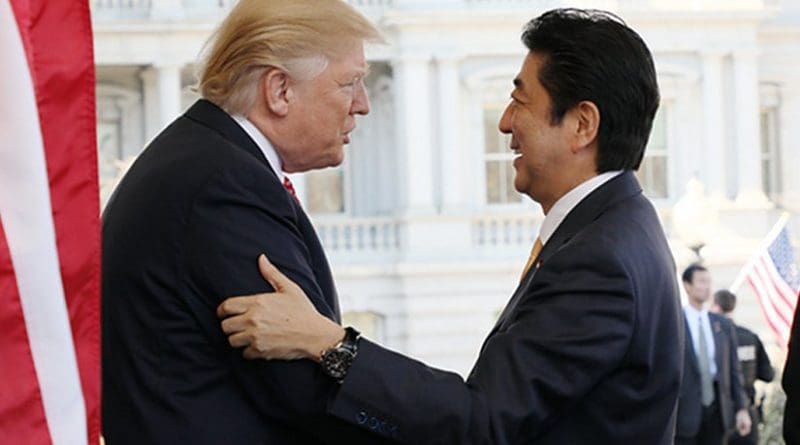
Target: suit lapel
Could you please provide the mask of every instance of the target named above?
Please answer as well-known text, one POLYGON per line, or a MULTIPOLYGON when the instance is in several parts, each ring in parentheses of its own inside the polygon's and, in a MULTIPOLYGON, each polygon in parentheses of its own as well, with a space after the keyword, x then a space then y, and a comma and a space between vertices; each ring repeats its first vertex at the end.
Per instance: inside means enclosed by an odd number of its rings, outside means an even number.
MULTIPOLYGON (((283 191, 283 186, 260 148, 230 115, 212 103, 204 99, 200 99, 187 110, 184 116, 220 134, 234 146, 247 152, 265 166, 283 191)), ((341 320, 338 298, 328 263, 320 242, 311 222, 303 209, 294 199, 289 199, 297 218, 298 227, 312 255, 312 270, 330 306, 334 310, 336 322, 341 320)))
POLYGON ((685 313, 683 315, 685 335, 685 339, 687 339, 687 344, 685 348, 686 352, 685 356, 687 360, 691 363, 691 367, 699 378, 700 374, 699 362, 694 348, 693 337, 689 328, 685 313))
POLYGON ((718 379, 721 377, 723 370, 723 358, 722 349, 727 339, 723 337, 725 334, 721 327, 721 323, 715 314, 709 314, 709 320, 711 327, 715 348, 714 360, 716 364, 718 379))
POLYGON ((626 171, 605 183, 590 193, 572 209, 545 245, 531 268, 521 280, 519 285, 501 314, 489 336, 497 332, 502 325, 515 309, 518 303, 526 294, 527 289, 534 283, 536 273, 559 249, 588 224, 595 220, 607 209, 621 201, 637 194, 641 193, 641 188, 632 172, 626 171))
POLYGON ((226 112, 212 103, 204 99, 200 99, 193 104, 185 113, 186 117, 199 123, 220 134, 238 148, 244 150, 253 156, 260 162, 266 166, 276 180, 280 183, 277 174, 273 170, 260 148, 258 146, 234 119, 226 112))

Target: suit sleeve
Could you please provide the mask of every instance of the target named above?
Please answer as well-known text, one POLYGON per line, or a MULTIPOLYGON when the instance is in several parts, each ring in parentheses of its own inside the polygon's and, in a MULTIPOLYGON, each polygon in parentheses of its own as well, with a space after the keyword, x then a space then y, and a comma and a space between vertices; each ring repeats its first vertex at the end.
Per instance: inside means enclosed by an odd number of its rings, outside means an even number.
POLYGON ((556 417, 585 395, 624 359, 633 331, 633 300, 627 277, 619 264, 590 254, 562 262, 553 260, 536 274, 536 286, 529 288, 517 307, 510 324, 487 340, 471 376, 466 383, 458 374, 435 369, 364 340, 343 384, 332 400, 330 412, 344 420, 395 438, 405 443, 450 444, 494 444, 527 443, 552 423, 556 417))
POLYGON ((743 375, 738 355, 738 341, 734 324, 727 320, 725 324, 728 333, 728 337, 730 352, 729 356, 730 364, 729 362, 731 389, 731 398, 736 411, 749 408, 749 399, 744 392, 743 375))
MULTIPOLYGON (((200 325, 204 327, 222 362, 227 362, 245 395, 264 416, 297 426, 316 427, 331 423, 323 417, 334 382, 322 373, 314 362, 304 360, 288 362, 243 359, 241 350, 231 348, 215 314, 216 308, 226 297, 273 291, 271 287, 261 276, 257 267, 257 256, 264 252, 280 270, 301 286, 319 312, 332 319, 335 315, 316 282, 310 263, 309 253, 295 223, 297 208, 290 202, 291 198, 268 172, 246 167, 234 172, 226 170, 218 172, 195 198, 187 225, 186 282, 188 290, 187 301, 200 325)), ((360 436, 364 433, 348 426, 360 436)))
POLYGON ((771 382, 774 377, 774 370, 772 366, 768 355, 760 339, 756 336, 755 340, 756 352, 756 362, 757 366, 756 373, 756 378, 765 382, 771 382))
POLYGON ((800 304, 798 304, 796 309, 785 367, 783 372, 782 383, 783 388, 786 394, 786 401, 783 426, 783 436, 787 444, 796 444, 800 443, 800 422, 796 421, 800 418, 800 304))

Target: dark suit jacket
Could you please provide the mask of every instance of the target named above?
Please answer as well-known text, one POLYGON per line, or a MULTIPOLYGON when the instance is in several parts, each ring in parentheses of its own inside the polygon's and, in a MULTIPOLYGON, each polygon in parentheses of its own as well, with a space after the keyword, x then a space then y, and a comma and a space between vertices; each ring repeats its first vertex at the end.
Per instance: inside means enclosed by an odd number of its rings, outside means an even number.
MULTIPOLYGON (((717 369, 716 381, 718 390, 716 395, 725 431, 731 430, 735 425, 735 414, 739 409, 748 408, 749 404, 743 388, 741 368, 737 353, 738 344, 734 325, 729 319, 710 312, 709 317, 714 338, 715 350, 715 361, 717 369)), ((683 382, 681 388, 678 410, 677 435, 681 437, 691 437, 696 436, 700 429, 702 414, 700 372, 689 329, 684 316, 684 321, 686 336, 683 382)))
POLYGON ((683 335, 674 263, 657 216, 632 173, 626 172, 601 186, 577 205, 560 225, 521 284, 485 342, 474 369, 466 382, 456 374, 434 369, 364 340, 343 384, 331 401, 331 414, 409 444, 631 444, 672 445, 683 356, 683 335))
POLYGON ((800 304, 797 304, 789 345, 789 349, 785 367, 783 373, 782 384, 787 396, 784 418, 783 432, 786 445, 800 445, 800 304))
POLYGON ((327 261, 314 230, 302 208, 281 185, 259 148, 233 119, 210 102, 200 100, 160 134, 139 157, 116 190, 105 211, 103 225, 103 431, 108 444, 317 444, 316 433, 328 438, 331 430, 353 442, 367 436, 360 430, 321 417, 334 384, 313 362, 248 361, 228 344, 215 313, 216 306, 226 297, 271 290, 258 272, 256 258, 262 252, 305 291, 319 312, 332 319, 339 320, 337 297, 327 261))
POLYGON ((754 385, 756 380, 760 380, 766 382, 771 382, 774 377, 774 370, 772 366, 768 355, 759 337, 752 331, 744 327, 734 323, 738 347, 737 353, 740 363, 742 374, 743 388, 748 399, 748 402, 751 407, 755 404, 755 389, 754 385))

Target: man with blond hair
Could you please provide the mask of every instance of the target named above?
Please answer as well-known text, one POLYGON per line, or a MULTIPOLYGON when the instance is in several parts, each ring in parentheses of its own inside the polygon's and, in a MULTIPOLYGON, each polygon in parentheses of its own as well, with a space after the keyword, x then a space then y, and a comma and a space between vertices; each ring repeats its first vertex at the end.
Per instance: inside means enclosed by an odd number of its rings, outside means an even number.
POLYGON ((323 417, 326 401, 336 385, 311 362, 247 361, 240 352, 230 347, 214 313, 223 296, 269 290, 254 264, 259 253, 264 252, 306 291, 318 311, 338 323, 341 316, 330 270, 318 239, 285 174, 339 165, 357 116, 370 111, 364 83, 367 68, 363 50, 364 42, 380 40, 377 29, 342 0, 240 0, 211 39, 199 76, 200 99, 153 140, 123 179, 105 210, 103 230, 103 428, 107 444, 297 444, 375 442, 353 427, 323 417))

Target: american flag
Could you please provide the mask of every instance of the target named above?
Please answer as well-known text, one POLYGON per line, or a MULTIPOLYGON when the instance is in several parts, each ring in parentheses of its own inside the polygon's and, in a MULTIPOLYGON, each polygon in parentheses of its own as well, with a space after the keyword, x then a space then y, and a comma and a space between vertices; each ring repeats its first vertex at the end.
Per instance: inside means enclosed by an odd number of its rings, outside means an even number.
POLYGON ((767 238, 767 244, 745 267, 732 288, 736 288, 741 281, 747 281, 757 297, 763 313, 780 346, 785 348, 788 343, 794 313, 800 291, 800 274, 795 259, 786 224, 789 216, 784 215, 767 238))
POLYGON ((34 445, 74 445, 99 443, 100 371, 99 320, 100 300, 100 231, 95 124, 95 85, 89 0, 0 0, 0 145, 0 342, 0 443, 34 445))

